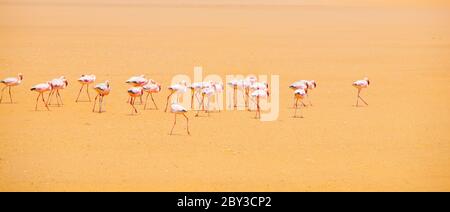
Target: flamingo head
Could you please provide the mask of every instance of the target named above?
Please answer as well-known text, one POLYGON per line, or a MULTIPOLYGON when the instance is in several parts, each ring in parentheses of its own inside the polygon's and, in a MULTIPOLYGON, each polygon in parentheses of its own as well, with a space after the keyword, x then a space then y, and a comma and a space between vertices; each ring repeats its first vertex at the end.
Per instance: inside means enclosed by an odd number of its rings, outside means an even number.
POLYGON ((316 80, 315 82, 313 79, 312 83, 314 86, 315 89, 317 86, 316 80))
POLYGON ((19 72, 18 77, 20 80, 23 80, 23 76, 21 72, 20 74, 19 72))

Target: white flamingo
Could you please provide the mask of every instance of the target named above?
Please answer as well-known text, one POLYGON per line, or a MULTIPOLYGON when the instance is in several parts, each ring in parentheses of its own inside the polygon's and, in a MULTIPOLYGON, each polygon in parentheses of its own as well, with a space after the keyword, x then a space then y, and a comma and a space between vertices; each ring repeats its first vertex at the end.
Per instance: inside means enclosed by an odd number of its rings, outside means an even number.
POLYGON ((83 88, 84 87, 86 86, 86 91, 89 99, 89 103, 91 101, 89 91, 89 85, 95 82, 96 78, 96 76, 91 74, 89 75, 81 75, 81 76, 77 81, 81 84, 81 88, 80 88, 76 101, 77 103, 78 101, 83 88))
POLYGON ((179 95, 183 94, 187 92, 187 86, 185 81, 182 81, 178 83, 170 86, 169 87, 170 94, 168 95, 165 108, 165 112, 167 112, 168 106, 168 105, 170 98, 173 94, 177 94, 176 102, 178 103, 179 95))
POLYGON ((49 94, 47 101, 47 105, 51 105, 51 102, 53 95, 56 95, 57 106, 60 106, 60 101, 62 106, 63 104, 63 103, 59 90, 65 89, 68 85, 68 83, 67 79, 63 76, 60 77, 52 80, 50 82, 52 89, 49 94))
POLYGON ((251 93, 251 96, 256 98, 256 103, 257 107, 256 114, 255 118, 257 119, 261 117, 260 98, 267 98, 269 95, 269 93, 267 89, 263 89, 265 90, 257 90, 251 93))
POLYGON ((153 81, 152 82, 152 83, 147 84, 143 86, 144 93, 145 92, 147 92, 146 101, 145 99, 144 111, 146 108, 149 95, 151 96, 151 99, 154 105, 156 110, 158 110, 158 107, 155 102, 153 96, 154 93, 159 93, 161 90, 161 86, 160 84, 153 81))
POLYGON ((23 79, 23 76, 20 72, 17 77, 9 77, 4 79, 0 81, 0 83, 4 84, 5 86, 1 91, 0 104, 2 101, 3 95, 3 91, 7 88, 8 88, 10 100, 11 103, 13 103, 11 92, 11 87, 20 85, 23 79))
POLYGON ((174 113, 175 115, 174 123, 170 133, 171 136, 173 133, 174 128, 176 124, 176 121, 177 115, 182 115, 186 118, 187 124, 187 134, 190 135, 189 126, 189 119, 186 115, 187 111, 188 112, 184 107, 179 104, 174 103, 174 104, 171 105, 171 113, 174 113))
MULTIPOLYGON (((297 118, 297 111, 299 107, 298 108, 298 104, 299 100, 301 102, 307 95, 307 91, 309 90, 300 89, 296 89, 298 90, 294 91, 294 96, 296 100, 295 105, 295 111, 294 118, 297 118)), ((303 116, 301 113, 300 118, 303 118, 303 116)))
POLYGON ((102 113, 103 97, 109 95, 110 91, 111 91, 111 87, 110 86, 109 81, 105 81, 104 83, 97 84, 94 88, 94 89, 97 93, 97 94, 94 101, 94 105, 92 111, 93 113, 95 110, 97 100, 98 97, 99 101, 99 113, 102 113))
POLYGON ((133 109, 132 111, 132 115, 134 110, 135 113, 139 113, 138 112, 135 106, 135 101, 136 97, 141 97, 143 95, 143 91, 144 92, 142 87, 131 87, 128 91, 129 96, 131 97, 130 102, 129 102, 133 109))
POLYGON ((48 91, 51 91, 52 87, 50 82, 46 82, 48 83, 44 83, 38 84, 34 86, 29 90, 34 91, 35 91, 39 93, 39 94, 36 101, 35 109, 37 112, 37 107, 39 99, 39 97, 42 97, 42 100, 44 104, 48 111, 49 110, 50 110, 44 98, 44 93, 48 91))
POLYGON ((360 96, 360 93, 363 88, 367 88, 370 84, 368 77, 366 77, 362 80, 358 80, 354 82, 353 82, 352 86, 358 89, 356 105, 354 106, 358 107, 359 99, 360 99, 367 105, 368 105, 364 99, 360 96))

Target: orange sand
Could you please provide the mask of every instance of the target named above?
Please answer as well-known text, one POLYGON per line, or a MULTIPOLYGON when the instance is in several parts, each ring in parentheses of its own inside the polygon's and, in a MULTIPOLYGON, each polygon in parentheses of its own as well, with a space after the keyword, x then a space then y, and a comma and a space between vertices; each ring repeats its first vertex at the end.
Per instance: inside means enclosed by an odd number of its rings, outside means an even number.
MULTIPOLYGON (((21 71, 25 76, 23 84, 13 89, 15 104, 0 104, 0 191, 126 191, 132 190, 159 191, 450 191, 450 100, 450 7, 443 1, 402 1, 393 5, 379 1, 294 1, 244 1, 244 6, 237 1, 180 1, 136 1, 126 4, 121 1, 73 1, 31 0, 8 1, 0 0, 0 77, 14 76, 21 71), (191 74, 195 65, 202 65, 206 74, 279 74, 281 80, 279 121, 262 123, 252 118, 255 114, 241 111, 227 111, 197 118, 190 112, 192 136, 186 136, 181 119, 174 136, 168 135, 174 116, 158 111, 142 111, 138 116, 130 116, 131 109, 125 102, 127 97, 125 80, 131 75, 145 74, 167 86, 174 74, 191 74), (98 81, 111 80, 112 92, 105 100, 106 114, 91 113, 92 103, 74 103, 80 85, 75 81, 82 73, 95 73, 98 81), (63 91, 64 107, 52 107, 52 112, 34 111, 35 93, 28 90, 33 85, 54 78, 64 74, 69 80, 69 87, 63 91), (286 88, 295 79, 316 79, 319 85, 312 95, 314 106, 304 110, 305 119, 292 119, 292 91, 286 88), (371 87, 362 94, 371 106, 354 108, 356 91, 350 84, 366 75, 371 78, 371 87)), ((155 98, 161 108, 164 104, 167 90, 155 98)))

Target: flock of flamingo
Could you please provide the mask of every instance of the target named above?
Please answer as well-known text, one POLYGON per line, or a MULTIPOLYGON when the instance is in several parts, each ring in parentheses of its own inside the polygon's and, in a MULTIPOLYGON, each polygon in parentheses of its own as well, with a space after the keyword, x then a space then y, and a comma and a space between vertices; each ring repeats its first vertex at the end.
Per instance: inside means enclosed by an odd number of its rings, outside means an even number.
MULTIPOLYGON (((191 109, 194 109, 194 97, 201 108, 197 112, 195 116, 199 116, 200 111, 206 112, 209 116, 210 106, 210 101, 215 96, 217 101, 218 96, 224 89, 224 84, 212 81, 204 82, 196 82, 188 85, 184 80, 168 87, 170 93, 167 98, 165 109, 167 113, 170 99, 173 95, 176 95, 175 101, 170 105, 170 112, 174 114, 174 122, 170 134, 171 136, 176 125, 177 115, 181 115, 186 119, 187 125, 187 134, 190 135, 189 126, 189 119, 186 114, 189 111, 179 103, 180 96, 191 89, 191 109)), ((245 108, 251 111, 249 104, 250 100, 254 102, 256 106, 256 118, 260 118, 261 114, 260 99, 269 97, 270 93, 268 83, 264 82, 258 82, 257 77, 248 77, 245 79, 230 80, 227 84, 233 88, 234 108, 237 108, 237 94, 238 90, 243 91, 245 108)), ((132 110, 132 114, 138 113, 135 103, 137 98, 139 98, 140 103, 143 104, 142 96, 147 93, 144 105, 144 111, 147 107, 148 96, 150 96, 155 109, 158 110, 158 106, 154 100, 153 94, 161 92, 161 84, 153 80, 145 78, 144 75, 130 77, 126 83, 132 86, 128 89, 129 98, 127 102, 131 105, 132 110)), ((50 110, 48 106, 52 104, 52 99, 55 98, 57 106, 63 105, 62 98, 60 92, 68 86, 68 80, 63 76, 43 83, 32 86, 31 91, 37 92, 38 96, 36 100, 35 110, 37 110, 39 101, 41 99, 47 110, 50 110), (44 97, 45 92, 50 92, 46 101, 44 97)), ((299 80, 290 85, 294 93, 294 105, 295 111, 294 118, 298 117, 303 118, 301 114, 297 117, 297 112, 301 103, 302 106, 308 106, 303 102, 307 98, 311 107, 312 105, 308 92, 317 87, 317 83, 313 80, 299 80)), ((95 112, 96 106, 98 101, 98 113, 102 113, 103 98, 109 94, 111 90, 109 81, 94 85, 94 89, 97 94, 95 98, 92 111, 95 112)), ((12 87, 20 85, 23 79, 23 75, 19 73, 17 77, 9 77, 0 81, 4 86, 1 92, 0 103, 2 103, 4 90, 8 89, 11 104, 13 102, 11 92, 12 87)), ((81 85, 76 101, 77 103, 84 87, 90 102, 89 86, 96 81, 96 75, 83 75, 77 80, 81 85)), ((370 82, 366 76, 364 79, 353 82, 352 86, 358 89, 356 102, 355 106, 359 106, 359 100, 368 105, 364 99, 360 96, 361 90, 368 87, 370 82)))

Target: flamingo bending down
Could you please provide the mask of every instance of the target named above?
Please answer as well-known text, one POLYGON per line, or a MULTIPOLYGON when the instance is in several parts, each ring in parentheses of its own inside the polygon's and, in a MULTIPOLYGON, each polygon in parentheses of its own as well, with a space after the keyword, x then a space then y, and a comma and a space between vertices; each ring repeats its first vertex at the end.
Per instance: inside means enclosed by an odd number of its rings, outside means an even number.
MULTIPOLYGON (((303 100, 307 95, 307 92, 309 91, 302 89, 298 89, 294 92, 294 96, 296 100, 295 105, 295 111, 294 118, 297 118, 297 109, 299 108, 298 106, 298 102, 303 100)), ((303 118, 303 116, 301 113, 300 118, 303 118)))
POLYGON ((138 113, 138 112, 135 106, 135 101, 136 97, 141 97, 143 95, 143 91, 144 92, 142 87, 133 87, 129 89, 128 90, 128 94, 129 94, 131 98, 130 100, 130 104, 132 107, 133 108, 132 113, 133 115, 133 112, 138 113))
POLYGON ((109 94, 111 90, 110 85, 108 80, 103 83, 97 84, 94 88, 94 89, 97 93, 97 94, 94 101, 94 105, 92 111, 93 113, 95 110, 97 100, 98 97, 99 101, 99 113, 102 113, 102 111, 103 97, 109 95, 109 94))
POLYGON ((201 90, 202 99, 200 104, 202 108, 201 110, 198 110, 195 116, 198 117, 200 111, 204 111, 209 115, 209 106, 211 98, 216 92, 215 87, 213 86, 209 87, 207 87, 201 90), (205 98, 206 96, 208 99, 208 103, 205 111, 205 98))
POLYGON ((178 114, 182 115, 186 118, 187 124, 187 134, 190 135, 189 126, 189 119, 186 115, 187 111, 188 112, 184 107, 179 104, 174 103, 174 104, 171 105, 171 112, 175 114, 175 117, 173 126, 171 130, 170 135, 174 134, 173 133, 174 128, 176 124, 176 118, 178 114))
MULTIPOLYGON (((140 75, 138 76, 133 76, 129 78, 126 82, 128 84, 129 84, 134 87, 141 87, 148 84, 151 81, 147 79, 146 80, 145 75, 140 75)), ((142 104, 142 96, 140 96, 140 104, 142 104)), ((131 99, 131 97, 130 97, 127 102, 128 103, 131 99)))
POLYGON ((46 107, 48 111, 49 109, 49 108, 44 98, 44 94, 43 93, 47 92, 52 90, 52 87, 50 82, 46 82, 48 83, 44 83, 38 84, 34 86, 29 90, 34 91, 35 91, 39 93, 39 94, 36 101, 35 109, 37 112, 37 107, 39 99, 39 97, 42 97, 42 100, 46 107))
POLYGON ((155 102, 153 97, 153 93, 159 93, 161 90, 161 86, 160 84, 155 82, 155 83, 148 84, 143 86, 143 89, 146 93, 147 91, 146 101, 145 99, 144 111, 146 108, 149 95, 151 96, 151 99, 154 105, 156 110, 158 110, 158 107, 155 102))
POLYGON ((251 93, 252 98, 253 97, 256 97, 256 101, 257 109, 255 119, 261 118, 260 107, 260 98, 265 98, 269 96, 269 94, 268 90, 264 89, 265 90, 257 90, 251 93))
MULTIPOLYGON (((290 88, 295 92, 295 91, 300 89, 305 90, 309 89, 308 84, 306 80, 299 80, 301 81, 297 81, 291 84, 289 87, 290 88)), ((294 98, 294 108, 298 107, 297 106, 296 100, 298 99, 294 98)), ((305 108, 306 106, 306 104, 302 101, 300 101, 305 108)))
POLYGON ((67 79, 63 76, 59 77, 61 78, 57 78, 50 81, 51 87, 52 85, 52 89, 50 92, 47 100, 47 104, 50 105, 51 105, 51 100, 54 94, 55 96, 56 94, 57 105, 60 106, 60 101, 62 106, 63 104, 63 103, 59 90, 65 89, 68 85, 68 83, 67 79))
POLYGON ((363 88, 367 88, 370 84, 370 82, 368 78, 366 77, 362 80, 358 80, 354 82, 353 82, 352 86, 358 89, 356 105, 354 106, 358 107, 358 100, 361 99, 368 107, 368 105, 365 101, 360 95, 360 93, 363 88))
POLYGON ((13 103, 11 92, 11 87, 19 85, 23 79, 23 76, 20 72, 17 77, 9 77, 4 79, 0 81, 0 83, 4 84, 5 86, 1 91, 0 104, 2 101, 3 95, 3 91, 7 88, 8 88, 10 100, 11 103, 13 103))
POLYGON ((77 97, 76 102, 78 102, 80 95, 84 86, 86 86, 86 91, 89 99, 89 103, 91 101, 89 93, 89 84, 91 84, 95 82, 96 78, 96 76, 91 74, 92 75, 81 75, 81 76, 77 81, 82 85, 79 92, 77 97))
POLYGON ((170 94, 168 95, 165 108, 165 112, 167 112, 168 106, 169 101, 171 96, 176 93, 177 95, 177 102, 178 104, 179 95, 187 92, 187 88, 186 83, 185 81, 182 81, 178 83, 170 86, 169 87, 170 94))

